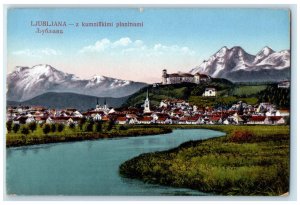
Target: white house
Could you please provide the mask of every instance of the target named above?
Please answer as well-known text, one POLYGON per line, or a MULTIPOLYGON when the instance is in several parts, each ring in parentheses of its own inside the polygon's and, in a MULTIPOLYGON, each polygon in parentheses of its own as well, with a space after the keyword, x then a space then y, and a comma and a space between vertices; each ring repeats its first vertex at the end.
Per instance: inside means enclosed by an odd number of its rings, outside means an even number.
POLYGON ((96 113, 93 118, 94 121, 98 121, 102 120, 102 116, 98 113, 96 113))
POLYGON ((289 117, 288 116, 290 115, 289 110, 277 110, 275 116, 289 117))
POLYGON ((216 89, 214 88, 206 88, 204 94, 203 92, 203 96, 208 97, 215 97, 216 95, 216 89))
POLYGON ((35 120, 33 116, 29 117, 26 119, 26 124, 33 122, 35 122, 35 120))
POLYGON ((269 116, 271 117, 267 117, 264 122, 266 123, 264 124, 268 124, 272 125, 271 124, 275 125, 286 124, 286 122, 284 118, 280 116, 269 116))
POLYGON ((50 117, 49 117, 46 119, 46 123, 49 124, 53 123, 53 119, 50 117))
POLYGON ((245 121, 236 113, 232 116, 231 115, 232 120, 237 124, 241 124, 245 121))
POLYGON ((125 117, 118 117, 116 120, 117 123, 123 125, 127 123, 127 118, 125 117))
POLYGON ((84 116, 78 111, 76 111, 72 113, 73 116, 82 118, 84 116))

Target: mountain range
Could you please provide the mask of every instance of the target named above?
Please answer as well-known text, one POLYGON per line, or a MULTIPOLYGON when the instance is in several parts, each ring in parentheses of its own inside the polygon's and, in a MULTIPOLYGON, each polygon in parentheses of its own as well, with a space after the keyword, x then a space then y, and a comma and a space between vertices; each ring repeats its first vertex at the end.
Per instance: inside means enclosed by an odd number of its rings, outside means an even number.
POLYGON ((49 65, 42 64, 31 67, 17 67, 13 72, 8 74, 7 79, 7 100, 14 101, 24 101, 48 92, 67 92, 102 97, 113 97, 117 98, 131 95, 148 84, 145 83, 137 82, 112 78, 104 76, 94 76, 90 79, 81 79, 73 74, 65 73, 56 69, 49 65))
POLYGON ((194 74, 198 72, 207 74, 215 78, 224 78, 234 82, 251 82, 278 81, 290 79, 290 50, 284 50, 277 52, 266 46, 259 52, 255 55, 248 54, 242 47, 236 46, 231 48, 223 47, 217 52, 208 59, 203 61, 200 65, 190 70, 190 74, 194 74))
POLYGON ((49 92, 40 95, 28 100, 20 102, 16 101, 7 101, 7 106, 16 106, 20 105, 33 106, 43 106, 49 108, 61 109, 70 108, 75 108, 81 111, 86 111, 86 110, 91 108, 95 108, 98 100, 99 105, 103 105, 105 100, 106 102, 108 107, 120 107, 127 100, 129 96, 117 98, 107 97, 107 98, 84 95, 72 93, 61 93, 49 92))

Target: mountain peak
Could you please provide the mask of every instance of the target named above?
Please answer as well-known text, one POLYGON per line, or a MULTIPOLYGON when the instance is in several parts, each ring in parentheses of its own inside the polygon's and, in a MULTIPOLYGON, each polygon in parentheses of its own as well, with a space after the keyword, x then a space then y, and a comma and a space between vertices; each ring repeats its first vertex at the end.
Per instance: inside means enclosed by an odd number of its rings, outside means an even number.
POLYGON ((264 54, 266 56, 270 55, 271 53, 275 53, 274 52, 270 47, 266 46, 258 53, 260 54, 264 54))
POLYGON ((7 75, 7 99, 12 100, 26 100, 41 94, 48 92, 70 92, 97 96, 120 97, 130 95, 146 85, 145 83, 136 82, 108 77, 99 75, 95 75, 90 79, 81 79, 73 74, 68 74, 56 69, 50 65, 46 64, 41 64, 30 67, 26 67, 18 66, 14 72, 7 75))
POLYGON ((92 81, 96 83, 99 83, 105 80, 106 79, 108 78, 106 76, 98 75, 94 75, 91 79, 90 81, 92 81))
POLYGON ((223 46, 216 54, 216 56, 221 57, 225 56, 227 52, 229 49, 225 46, 223 46))
POLYGON ((234 81, 261 81, 265 80, 270 81, 276 81, 281 75, 285 76, 289 76, 290 60, 290 54, 289 50, 285 50, 280 52, 276 52, 267 46, 266 46, 260 51, 256 55, 252 55, 246 52, 243 48, 239 46, 235 46, 229 49, 225 46, 224 46, 207 60, 205 60, 198 66, 192 69, 190 73, 194 74, 198 72, 207 74, 213 77, 218 78, 225 78, 234 81))

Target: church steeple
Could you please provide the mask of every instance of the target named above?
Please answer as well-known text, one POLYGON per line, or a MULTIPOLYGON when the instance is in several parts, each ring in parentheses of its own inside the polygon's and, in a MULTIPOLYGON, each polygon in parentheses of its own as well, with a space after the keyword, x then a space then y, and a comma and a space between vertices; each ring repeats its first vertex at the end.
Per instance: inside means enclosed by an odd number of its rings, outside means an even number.
POLYGON ((149 92, 147 88, 147 94, 146 99, 149 100, 149 92))
POLYGON ((144 107, 144 113, 150 113, 151 112, 150 107, 149 92, 147 88, 146 100, 145 98, 144 107))
POLYGON ((104 109, 107 109, 106 97, 104 100, 104 109))
POLYGON ((97 97, 96 109, 99 109, 100 105, 99 107, 99 99, 97 97))

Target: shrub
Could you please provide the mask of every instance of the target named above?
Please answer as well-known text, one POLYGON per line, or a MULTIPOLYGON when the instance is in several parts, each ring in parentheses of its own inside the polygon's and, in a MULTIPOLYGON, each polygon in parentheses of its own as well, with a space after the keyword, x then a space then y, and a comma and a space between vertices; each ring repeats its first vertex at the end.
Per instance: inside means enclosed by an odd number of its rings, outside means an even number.
POLYGON ((236 130, 238 131, 234 131, 231 136, 230 135, 229 141, 234 142, 238 142, 236 143, 243 142, 249 142, 253 137, 253 133, 252 133, 249 131, 244 131, 236 130))

